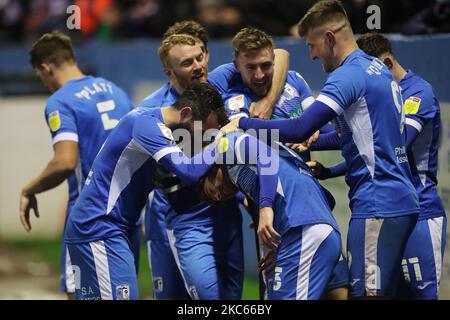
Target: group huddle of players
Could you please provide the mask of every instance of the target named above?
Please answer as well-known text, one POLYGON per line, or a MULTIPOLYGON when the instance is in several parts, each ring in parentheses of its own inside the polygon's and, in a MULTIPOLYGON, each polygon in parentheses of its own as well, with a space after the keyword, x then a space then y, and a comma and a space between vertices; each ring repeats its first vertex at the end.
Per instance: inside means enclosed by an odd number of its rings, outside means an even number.
POLYGON ((440 111, 431 86, 412 71, 403 69, 394 55, 388 39, 379 34, 365 34, 356 41, 344 9, 338 0, 324 0, 315 4, 299 22, 297 30, 308 46, 312 59, 320 59, 328 78, 316 98, 300 73, 288 69, 288 52, 275 48, 272 38, 263 31, 250 27, 240 30, 233 39, 234 61, 208 72, 208 34, 196 21, 181 21, 168 28, 157 52, 169 82, 148 96, 135 108, 126 93, 108 80, 83 74, 77 65, 70 38, 58 32, 43 35, 30 50, 31 64, 51 93, 45 111, 53 142, 54 156, 43 171, 22 189, 19 216, 26 230, 30 231, 30 210, 38 214, 36 194, 51 189, 68 179, 69 198, 61 259, 61 290, 78 299, 138 299, 137 271, 141 228, 143 223, 155 299, 241 299, 244 276, 242 221, 243 210, 251 213, 263 253, 258 264, 264 275, 267 299, 339 299, 373 297, 386 298, 437 299, 445 244, 446 221, 445 210, 436 188, 440 111), (345 254, 342 248, 341 233, 332 212, 336 200, 317 180, 345 175, 349 189, 349 206, 351 213, 345 254), (310 150, 340 150, 345 161, 328 168, 310 159, 310 150))

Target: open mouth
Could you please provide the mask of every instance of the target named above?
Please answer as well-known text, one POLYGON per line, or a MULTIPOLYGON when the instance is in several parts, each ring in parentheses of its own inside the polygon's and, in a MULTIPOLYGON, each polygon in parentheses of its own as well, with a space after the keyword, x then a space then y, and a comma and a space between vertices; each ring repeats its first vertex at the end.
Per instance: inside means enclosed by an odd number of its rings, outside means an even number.
POLYGON ((204 73, 203 72, 197 75, 194 75, 192 78, 192 80, 199 80, 203 78, 204 77, 204 73))
POLYGON ((266 81, 261 81, 263 82, 253 82, 253 85, 256 87, 262 88, 263 87, 266 85, 266 81))

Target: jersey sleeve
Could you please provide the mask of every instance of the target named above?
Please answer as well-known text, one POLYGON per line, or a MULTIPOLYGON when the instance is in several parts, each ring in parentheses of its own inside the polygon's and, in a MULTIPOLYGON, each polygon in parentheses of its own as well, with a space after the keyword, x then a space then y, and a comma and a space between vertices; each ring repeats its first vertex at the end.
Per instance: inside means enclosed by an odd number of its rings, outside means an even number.
POLYGON ((226 96, 224 100, 224 104, 226 112, 230 120, 231 120, 237 117, 243 117, 241 116, 248 117, 249 115, 249 111, 251 103, 251 99, 243 93, 236 92, 232 92, 226 96))
POLYGON ((316 100, 322 102, 332 109, 339 115, 345 111, 349 107, 361 97, 364 91, 364 85, 365 81, 363 71, 360 67, 352 65, 344 66, 337 69, 332 73, 330 75, 316 100))
POLYGON ((426 123, 434 118, 436 114, 437 110, 437 104, 435 101, 434 95, 430 89, 424 89, 407 98, 404 103, 404 108, 406 120, 406 124, 413 127, 420 133, 426 123))
POLYGON ((242 135, 241 138, 236 139, 234 145, 238 163, 240 162, 244 164, 256 164, 259 184, 259 195, 258 202, 259 208, 268 207, 272 207, 273 205, 277 190, 278 182, 279 158, 276 152, 271 147, 257 139, 256 137, 248 135, 242 135))
POLYGON ((176 152, 182 152, 180 148, 177 145, 173 137, 172 132, 167 126, 154 117, 146 115, 141 115, 136 121, 133 130, 133 139, 143 150, 145 152, 149 154, 157 161, 169 154, 176 152))
POLYGON ((220 66, 216 68, 208 74, 208 82, 216 87, 216 88, 222 96, 226 95, 234 78, 239 75, 239 74, 235 67, 233 63, 229 63, 220 66))
POLYGON ((45 109, 45 113, 46 121, 51 133, 52 137, 52 143, 55 144, 61 141, 73 141, 78 142, 78 129, 75 115, 72 109, 61 101, 55 98, 50 97, 45 109))
POLYGON ((313 96, 312 92, 308 84, 304 78, 297 72, 289 72, 289 76, 292 80, 300 96, 302 110, 305 111, 315 100, 313 96))

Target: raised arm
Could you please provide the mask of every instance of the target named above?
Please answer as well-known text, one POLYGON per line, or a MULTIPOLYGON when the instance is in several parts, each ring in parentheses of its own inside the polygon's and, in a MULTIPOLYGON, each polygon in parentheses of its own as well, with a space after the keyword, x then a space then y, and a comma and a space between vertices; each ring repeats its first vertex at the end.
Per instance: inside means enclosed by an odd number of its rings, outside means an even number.
POLYGON ((239 127, 245 130, 252 129, 261 130, 261 129, 272 130, 279 130, 279 142, 290 142, 292 143, 305 141, 307 139, 323 126, 336 117, 335 111, 322 102, 317 100, 299 117, 294 119, 280 120, 263 120, 251 118, 241 118, 237 119, 239 127))
POLYGON ((253 102, 250 106, 250 116, 263 119, 271 119, 274 106, 283 90, 285 84, 288 71, 289 67, 289 52, 283 49, 275 49, 274 70, 273 78, 271 87, 269 91, 265 97, 256 102, 253 102))

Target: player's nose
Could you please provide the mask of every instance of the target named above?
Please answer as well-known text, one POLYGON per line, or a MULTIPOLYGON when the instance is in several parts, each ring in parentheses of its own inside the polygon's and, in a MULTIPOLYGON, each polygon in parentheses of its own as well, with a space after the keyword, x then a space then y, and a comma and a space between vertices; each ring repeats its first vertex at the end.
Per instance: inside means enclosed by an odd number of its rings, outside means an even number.
POLYGON ((264 78, 264 74, 261 69, 262 68, 257 67, 259 68, 256 68, 254 75, 254 77, 256 80, 260 80, 264 78))

